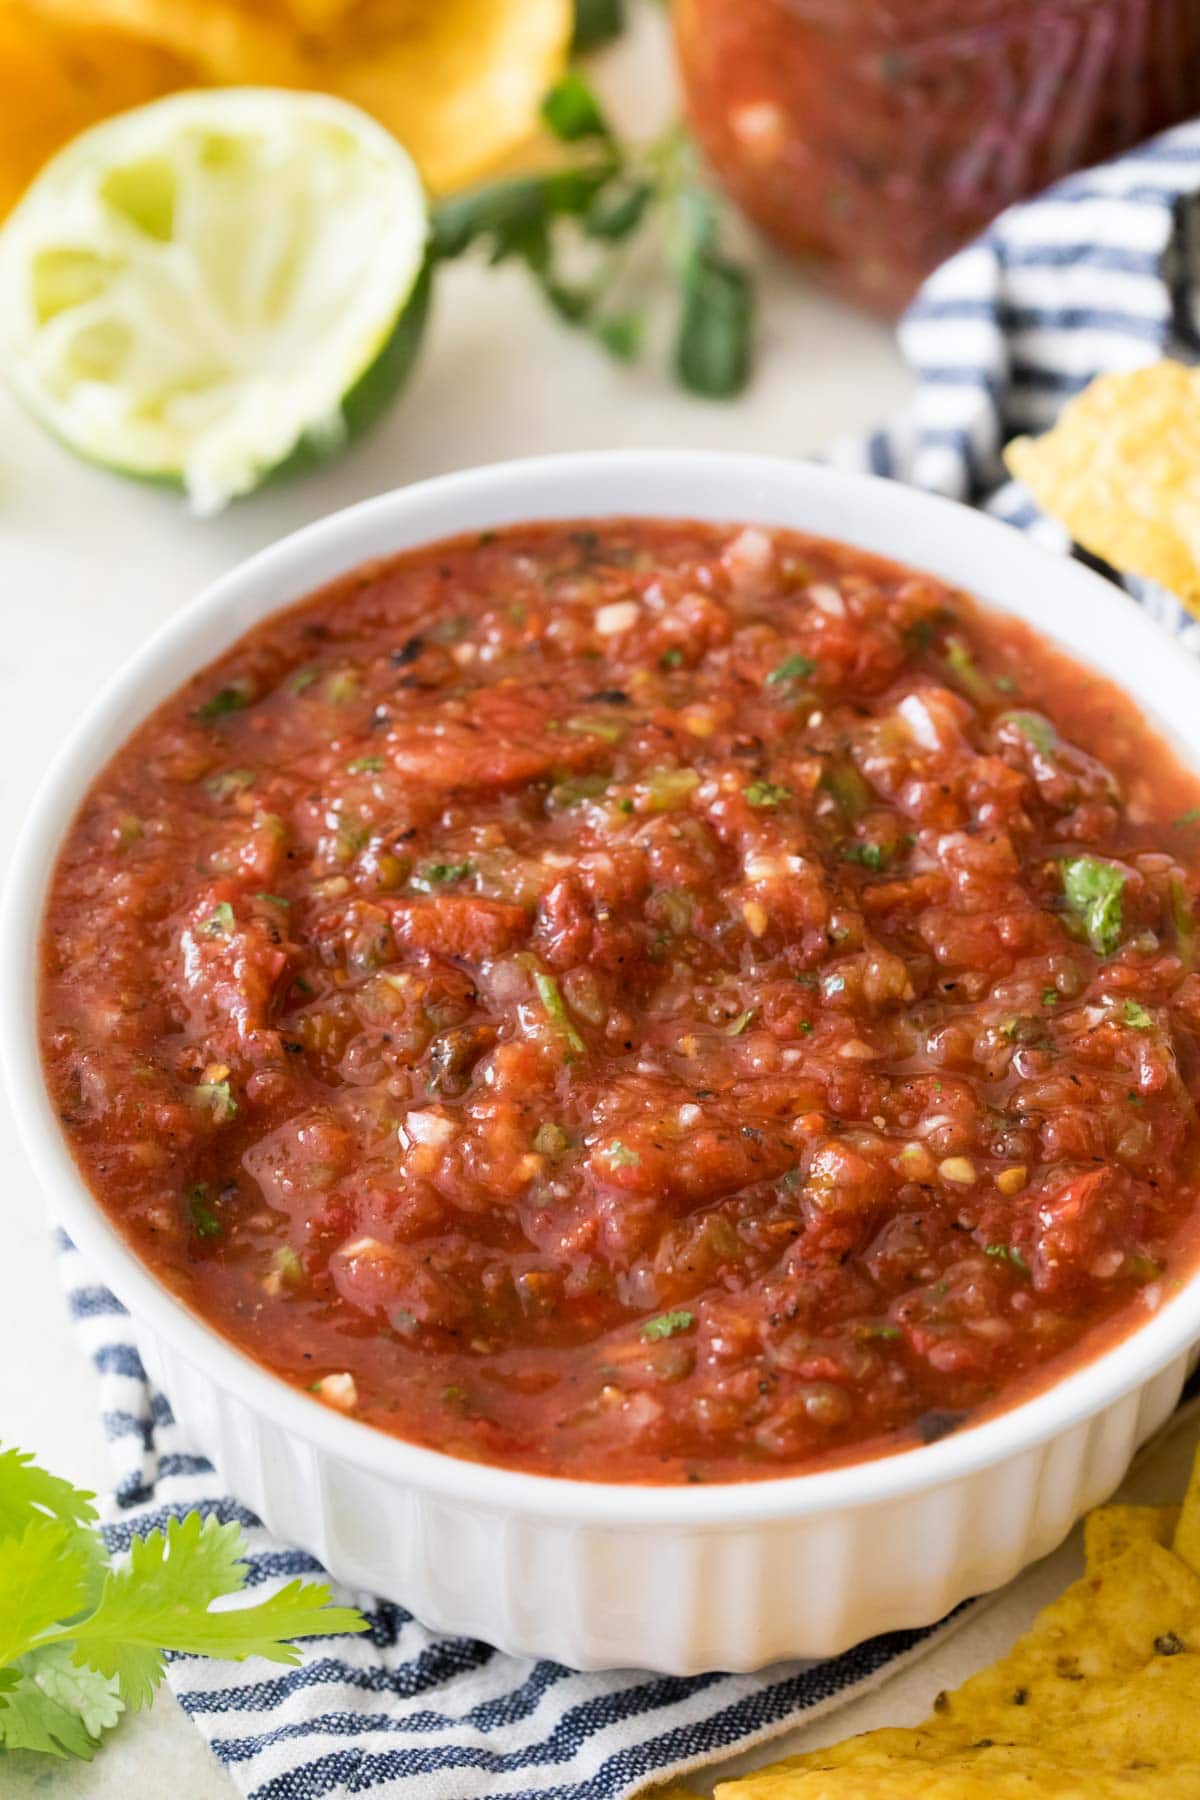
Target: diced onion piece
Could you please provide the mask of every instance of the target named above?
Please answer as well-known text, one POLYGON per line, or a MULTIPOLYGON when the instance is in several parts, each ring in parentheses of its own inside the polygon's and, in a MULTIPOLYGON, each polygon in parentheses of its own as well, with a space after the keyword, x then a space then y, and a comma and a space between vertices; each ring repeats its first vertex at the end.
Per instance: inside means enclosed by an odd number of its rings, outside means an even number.
POLYGON ((311 1391, 326 1403, 342 1411, 351 1411, 358 1405, 358 1398, 356 1384, 353 1376, 348 1372, 338 1372, 325 1376, 313 1384, 311 1391))
POLYGON ((594 618, 595 628, 598 634, 605 637, 619 633, 629 629, 637 622, 639 610, 635 602, 627 600, 605 605, 598 609, 594 618))
POLYGON ((914 738, 924 749, 936 750, 942 748, 942 738, 937 724, 921 695, 916 692, 904 697, 899 704, 898 710, 914 738))
POLYGON ((443 1147, 454 1136, 456 1128, 453 1120, 440 1112, 432 1110, 411 1110, 402 1122, 400 1129, 402 1137, 407 1143, 418 1143, 438 1148, 443 1147))
POLYGON ((755 882, 782 879, 789 873, 789 858, 784 854, 774 854, 758 853, 747 857, 744 866, 747 879, 755 882))
POLYGON ((343 1246, 340 1253, 347 1259, 368 1259, 378 1256, 382 1251, 386 1256, 387 1248, 377 1239, 367 1234, 343 1246))
POLYGON ((810 586, 806 591, 807 598, 821 611, 830 617, 844 617, 846 610, 843 598, 838 590, 830 584, 818 583, 810 586))
POLYGON ((771 537, 758 527, 744 527, 723 550, 721 561, 737 593, 750 593, 755 591, 773 574, 775 565, 775 550, 771 537))

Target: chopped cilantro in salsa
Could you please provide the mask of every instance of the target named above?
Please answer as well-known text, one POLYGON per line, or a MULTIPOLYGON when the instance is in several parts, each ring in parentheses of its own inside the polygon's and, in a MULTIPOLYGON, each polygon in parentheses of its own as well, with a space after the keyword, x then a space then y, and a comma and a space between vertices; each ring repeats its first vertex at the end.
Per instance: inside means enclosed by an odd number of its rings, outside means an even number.
POLYGON ((650 1320, 642 1327, 641 1336, 648 1341, 659 1341, 673 1336, 690 1328, 695 1323, 695 1314, 685 1310, 676 1310, 650 1320))
POLYGON ((1125 875, 1110 862, 1092 855, 1082 855, 1064 860, 1062 867, 1063 888, 1068 904, 1081 921, 1092 948, 1103 957, 1113 954, 1119 945, 1122 932, 1122 894, 1125 884, 1125 875))

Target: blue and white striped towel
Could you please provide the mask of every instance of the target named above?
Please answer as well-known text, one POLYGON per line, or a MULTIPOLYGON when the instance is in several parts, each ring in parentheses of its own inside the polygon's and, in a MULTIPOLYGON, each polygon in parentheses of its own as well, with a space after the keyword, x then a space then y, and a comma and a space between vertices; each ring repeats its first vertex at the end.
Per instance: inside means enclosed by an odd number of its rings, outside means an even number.
MULTIPOLYGON (((427 1631, 399 1607, 354 1595, 370 1616, 369 1637, 310 1640, 296 1669, 175 1659, 168 1672, 171 1688, 243 1793, 257 1800, 303 1800, 363 1794, 418 1800, 618 1800, 647 1784, 744 1748, 852 1697, 924 1649, 949 1627, 887 1635, 828 1662, 779 1666, 756 1675, 667 1678, 632 1672, 581 1674, 427 1631)), ((1102 369, 1129 368, 1170 352, 1191 357, 1198 347, 1194 304, 1200 291, 1200 130, 1200 124, 1178 128, 1114 163, 1062 182, 1039 201, 1014 209, 928 282, 901 325, 901 345, 919 380, 915 403, 905 419, 833 454, 839 465, 868 468, 973 502, 1064 550, 1068 545, 1002 472, 1000 448, 1013 433, 1045 427, 1063 400, 1102 369)), ((245 1526, 255 1585, 318 1571, 312 1558, 276 1542, 222 1488, 210 1465, 182 1442, 166 1399, 150 1389, 132 1340, 128 1317, 63 1239, 61 1264, 73 1316, 101 1379, 104 1422, 121 1470, 106 1529, 114 1550, 174 1512, 197 1506, 245 1526)), ((1200 631, 1166 594, 1140 594, 1166 625, 1200 647, 1200 631)))

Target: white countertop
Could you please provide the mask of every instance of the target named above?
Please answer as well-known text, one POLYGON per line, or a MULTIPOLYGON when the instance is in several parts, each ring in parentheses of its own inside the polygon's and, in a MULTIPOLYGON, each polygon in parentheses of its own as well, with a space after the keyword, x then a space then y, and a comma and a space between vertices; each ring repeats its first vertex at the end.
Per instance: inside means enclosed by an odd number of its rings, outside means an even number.
MULTIPOLYGON (((5 858, 38 778, 65 728, 112 670, 184 601, 247 554, 319 515, 395 485, 465 465, 546 451, 629 445, 685 445, 805 455, 844 432, 867 428, 904 401, 908 381, 887 328, 839 306, 758 247, 760 346, 754 387, 733 405, 705 403, 681 394, 656 366, 625 369, 550 318, 520 271, 457 266, 441 273, 429 337, 409 390, 375 435, 317 477, 243 503, 215 521, 199 523, 175 499, 78 465, 0 396, 0 857, 5 858)), ((0 1441, 30 1449, 51 1468, 88 1487, 105 1488, 111 1475, 95 1406, 95 1380, 78 1351, 61 1301, 41 1202, 0 1101, 0 1207, 7 1250, 0 1268, 0 1441)), ((164 1695, 147 1716, 127 1721, 91 1766, 0 1756, 0 1794, 131 1800, 216 1800, 235 1791, 172 1700, 164 1695)), ((1071 1547, 1050 1559, 943 1648, 873 1696, 786 1744, 789 1749, 880 1723, 920 1718, 939 1687, 997 1652, 1075 1569, 1071 1547)), ((601 82, 630 129, 650 129, 667 101, 661 20, 646 12, 631 38, 602 58, 601 82)), ((1182 1484, 1180 1450, 1170 1489, 1156 1470, 1142 1480, 1164 1492, 1182 1484)))

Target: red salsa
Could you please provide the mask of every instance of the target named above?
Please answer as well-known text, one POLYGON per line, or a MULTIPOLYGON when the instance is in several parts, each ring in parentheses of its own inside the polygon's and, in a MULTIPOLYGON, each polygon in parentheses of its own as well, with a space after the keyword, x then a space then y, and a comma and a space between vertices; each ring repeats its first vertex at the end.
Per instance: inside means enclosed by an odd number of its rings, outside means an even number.
POLYGON ((1102 161, 1200 108, 1200 0, 872 0, 674 0, 675 29, 689 118, 717 173, 747 212, 786 248, 819 258, 840 283, 872 306, 894 311, 908 299, 925 274, 984 228, 1004 207, 1074 170, 1102 161))
POLYGON ((376 1427, 465 1457, 582 1478, 665 1482, 766 1476, 933 1439, 1057 1376, 1151 1312, 1190 1264, 1197 1190, 1200 976, 1194 969, 1199 792, 1126 698, 1019 624, 989 616, 943 583, 836 544, 784 532, 669 521, 517 527, 442 543, 364 568, 259 626, 152 715, 95 781, 66 839, 48 900, 42 955, 42 1032, 47 1081, 84 1178, 136 1250, 179 1298, 269 1368, 376 1427))

